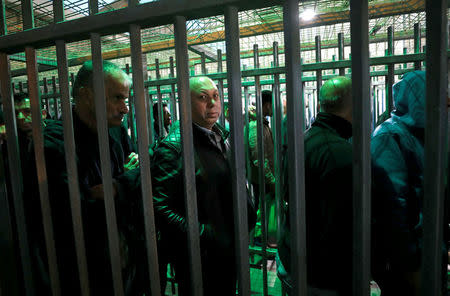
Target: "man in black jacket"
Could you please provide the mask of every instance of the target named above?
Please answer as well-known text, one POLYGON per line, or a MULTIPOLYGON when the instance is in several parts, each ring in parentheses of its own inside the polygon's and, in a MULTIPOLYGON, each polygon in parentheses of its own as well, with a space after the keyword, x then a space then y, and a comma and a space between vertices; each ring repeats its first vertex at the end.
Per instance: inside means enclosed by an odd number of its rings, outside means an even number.
MULTIPOLYGON (((352 134, 352 108, 351 79, 344 77, 334 77, 326 82, 321 88, 319 97, 320 111, 310 129, 306 131, 304 143, 305 147, 306 234, 308 295, 351 295, 352 267, 352 144, 348 141, 352 134)), ((289 293, 292 283, 290 276, 291 268, 289 209, 286 209, 284 218, 278 256, 279 262, 278 272, 284 286, 289 293)), ((287 153, 284 153, 283 169, 287 179, 287 153)), ((285 189, 285 202, 289 201, 287 185, 285 189)))
MULTIPOLYGON (((92 61, 84 63, 77 74, 73 89, 74 104, 73 117, 73 124, 76 147, 76 156, 84 235, 91 295, 113 295, 113 289, 107 233, 101 169, 94 100, 92 61)), ((49 121, 44 133, 44 144, 48 182, 49 196, 51 207, 58 267, 62 293, 64 295, 80 295, 77 260, 71 215, 69 193, 69 183, 65 156, 63 126, 61 121, 49 121)), ((125 179, 128 171, 139 166, 138 159, 135 148, 131 142, 126 129, 122 125, 122 120, 128 109, 125 101, 128 97, 131 82, 128 76, 114 64, 104 61, 103 66, 107 119, 109 130, 110 163, 113 178, 125 179)), ((142 294, 142 287, 138 286, 136 278, 137 261, 143 258, 136 258, 140 238, 130 210, 133 205, 137 205, 139 201, 125 194, 121 182, 114 181, 116 207, 121 249, 122 272, 124 283, 125 295, 137 295, 139 290, 142 294)), ((40 269, 37 280, 39 295, 50 295, 48 272, 42 230, 39 225, 40 213, 35 206, 39 204, 39 194, 31 192, 30 206, 28 210, 33 234, 32 238, 35 267, 40 269)))
MULTIPOLYGON (((204 295, 235 295, 236 283, 236 271, 235 264, 233 203, 230 158, 230 148, 228 140, 228 132, 216 122, 220 116, 221 108, 219 94, 216 86, 212 80, 206 77, 196 77, 190 79, 193 129, 194 155, 195 163, 198 215, 200 230, 200 240, 204 295)), ((179 285, 179 295, 191 295, 190 288, 189 260, 187 252, 187 227, 184 197, 184 192, 182 151, 179 122, 175 122, 167 136, 158 145, 155 150, 152 161, 152 177, 153 193, 157 224, 161 232, 161 245, 169 261, 175 268, 176 278, 179 285)), ((254 211, 253 206, 248 207, 254 211)))

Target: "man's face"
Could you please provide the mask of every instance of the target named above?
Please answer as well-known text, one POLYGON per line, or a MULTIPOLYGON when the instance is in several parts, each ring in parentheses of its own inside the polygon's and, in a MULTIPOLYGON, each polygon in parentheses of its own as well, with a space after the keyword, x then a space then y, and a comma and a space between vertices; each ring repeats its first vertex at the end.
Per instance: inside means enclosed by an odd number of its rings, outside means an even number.
POLYGON ((171 123, 171 115, 169 110, 167 106, 166 105, 163 109, 164 127, 168 127, 171 123))
POLYGON ((263 116, 267 116, 271 117, 273 114, 272 103, 268 103, 270 102, 263 104, 263 116))
POLYGON ((195 89, 191 89, 191 96, 192 102, 191 106, 192 114, 192 121, 204 128, 211 129, 218 119, 221 113, 221 105, 220 100, 219 93, 214 83, 209 79, 203 78, 200 82, 195 89))
POLYGON ((30 102, 29 98, 25 98, 22 102, 18 103, 15 104, 15 109, 17 126, 20 131, 24 133, 31 133, 32 129, 32 118, 31 113, 30 102))

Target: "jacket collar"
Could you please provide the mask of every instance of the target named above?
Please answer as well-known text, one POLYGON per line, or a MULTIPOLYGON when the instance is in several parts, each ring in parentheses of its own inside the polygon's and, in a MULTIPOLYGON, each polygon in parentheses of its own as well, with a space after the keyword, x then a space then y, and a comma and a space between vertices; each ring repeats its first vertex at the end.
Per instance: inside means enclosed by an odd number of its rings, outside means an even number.
POLYGON ((311 126, 320 126, 328 129, 333 130, 337 133, 344 139, 348 139, 352 137, 352 124, 348 121, 336 115, 330 113, 320 112, 317 115, 316 119, 311 126))

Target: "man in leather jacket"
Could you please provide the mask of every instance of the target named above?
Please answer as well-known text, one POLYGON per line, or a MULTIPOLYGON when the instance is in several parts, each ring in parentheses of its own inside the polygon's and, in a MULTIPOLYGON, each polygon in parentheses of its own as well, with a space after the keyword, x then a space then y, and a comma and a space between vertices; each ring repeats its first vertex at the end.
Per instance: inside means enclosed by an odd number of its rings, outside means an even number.
MULTIPOLYGON (((236 283, 236 276, 234 241, 234 220, 232 186, 230 161, 230 146, 228 140, 229 132, 217 123, 221 110, 221 105, 218 90, 213 81, 207 77, 190 78, 191 101, 194 153, 198 213, 204 295, 235 295, 236 283)), ((179 295, 191 295, 189 264, 189 259, 187 251, 187 226, 184 196, 185 188, 183 175, 182 147, 179 122, 175 122, 168 134, 157 146, 154 153, 151 166, 154 204, 157 225, 161 233, 160 250, 175 269, 175 276, 179 286, 179 295)), ((254 218, 254 209, 250 202, 249 208, 253 212, 248 216, 254 218)))

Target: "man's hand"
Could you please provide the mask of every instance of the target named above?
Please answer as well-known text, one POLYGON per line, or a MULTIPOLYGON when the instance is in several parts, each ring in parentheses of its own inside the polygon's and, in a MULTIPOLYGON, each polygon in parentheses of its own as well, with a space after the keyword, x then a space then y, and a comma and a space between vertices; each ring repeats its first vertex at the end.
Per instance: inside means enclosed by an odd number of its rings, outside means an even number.
POLYGON ((129 171, 133 169, 139 168, 139 163, 138 154, 137 154, 133 152, 127 157, 126 164, 124 164, 124 170, 125 172, 129 171))

